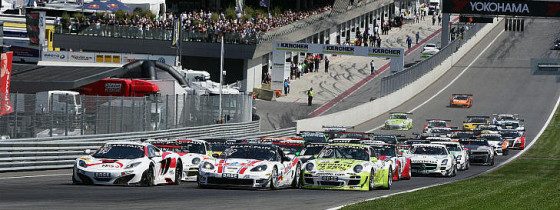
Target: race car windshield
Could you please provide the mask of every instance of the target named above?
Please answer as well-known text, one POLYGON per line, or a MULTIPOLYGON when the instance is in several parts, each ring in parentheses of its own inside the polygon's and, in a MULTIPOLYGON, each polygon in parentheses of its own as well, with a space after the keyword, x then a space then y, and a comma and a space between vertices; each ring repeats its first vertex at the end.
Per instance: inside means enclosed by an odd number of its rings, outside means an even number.
POLYGON ((116 159, 135 159, 139 158, 144 157, 144 152, 140 146, 120 146, 108 145, 110 146, 105 146, 99 149, 93 156, 95 158, 116 159))
POLYGON ((271 148, 255 147, 231 147, 227 149, 222 153, 224 159, 230 158, 249 159, 264 160, 273 161, 276 159, 276 155, 275 151, 270 149, 271 148))
POLYGON ((203 144, 197 143, 186 143, 188 144, 183 144, 182 143, 181 148, 177 149, 178 150, 174 152, 192 153, 201 154, 206 154, 205 148, 203 144))
POLYGON ((213 143, 215 144, 211 144, 210 143, 211 151, 216 152, 224 151, 229 145, 221 143, 213 143))
POLYGON ((454 96, 454 99, 457 100, 467 100, 468 98, 468 96, 462 95, 461 95, 454 96))
POLYGON ((475 136, 474 135, 473 133, 457 132, 459 133, 455 133, 455 137, 457 138, 464 139, 470 138, 475 136))
POLYGON ((390 118, 391 119, 407 119, 407 115, 397 114, 393 114, 395 115, 391 115, 390 118))
POLYGON ((432 121, 428 123, 428 126, 431 127, 446 127, 446 122, 438 121, 432 121))
POLYGON ((520 134, 517 132, 504 132, 500 135, 502 135, 502 137, 507 138, 515 138, 520 137, 520 134))
POLYGON ((497 127, 493 126, 480 126, 479 125, 478 130, 484 130, 497 131, 498 129, 497 127))
POLYGON ((447 155, 447 152, 441 147, 424 147, 420 146, 422 147, 417 147, 413 148, 412 154, 416 154, 431 155, 447 155))
POLYGON ((487 141, 461 141, 461 144, 466 145, 470 145, 483 146, 487 146, 489 145, 487 141))
POLYGON ((308 146, 310 147, 306 147, 302 152, 301 155, 316 155, 320 153, 320 151, 325 147, 323 146, 308 146))
POLYGON ((458 145, 452 144, 448 144, 450 145, 446 145, 446 146, 449 152, 450 151, 461 151, 460 147, 458 145))
POLYGON ((471 118, 467 120, 467 122, 472 123, 486 123, 486 120, 483 118, 471 118))
POLYGON ((360 160, 369 161, 369 156, 365 149, 361 148, 347 147, 325 147, 319 154, 319 158, 330 158, 347 159, 360 160))
POLYGON ((497 117, 500 118, 497 120, 514 120, 516 119, 512 116, 501 116, 497 117))
POLYGON ((519 126, 519 124, 517 123, 504 123, 502 126, 502 128, 509 128, 507 127, 514 129, 518 128, 519 126))
POLYGON ((395 149, 396 148, 387 146, 388 147, 383 146, 385 147, 373 147, 373 149, 376 155, 376 157, 383 156, 396 157, 396 154, 395 149))

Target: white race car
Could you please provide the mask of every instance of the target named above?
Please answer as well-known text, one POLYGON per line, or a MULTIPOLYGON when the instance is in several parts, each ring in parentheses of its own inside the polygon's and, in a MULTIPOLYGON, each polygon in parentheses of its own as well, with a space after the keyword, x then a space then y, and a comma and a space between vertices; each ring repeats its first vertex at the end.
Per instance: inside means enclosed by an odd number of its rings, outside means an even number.
POLYGON ((162 184, 179 184, 182 176, 181 162, 178 155, 174 153, 163 154, 158 148, 148 143, 126 142, 113 142, 106 144, 98 150, 92 155, 84 156, 77 159, 74 166, 72 180, 74 184, 116 185, 133 185, 150 186, 162 184))
POLYGON ((411 150, 412 174, 438 174, 444 176, 451 177, 455 176, 457 172, 457 168, 455 158, 447 149, 445 145, 431 144, 415 144, 411 150))
POLYGON ((509 141, 503 139, 501 135, 502 134, 482 134, 481 133, 480 138, 485 139, 489 142, 487 143, 494 148, 495 155, 508 155, 509 151, 508 150, 509 145, 509 141))
POLYGON ((297 188, 301 186, 300 178, 301 170, 301 163, 298 158, 288 158, 278 146, 269 144, 240 144, 238 145, 233 145, 228 148, 216 159, 212 159, 202 162, 199 169, 198 183, 199 187, 215 186, 234 187, 263 188, 275 189, 288 187, 297 188))
POLYGON ((181 161, 183 164, 183 170, 182 181, 196 181, 198 176, 198 172, 199 166, 201 162, 212 158, 211 156, 210 145, 206 141, 202 140, 192 140, 182 140, 160 141, 156 141, 150 142, 155 146, 163 150, 177 153, 180 157, 181 161))
POLYGON ((469 157, 467 150, 463 149, 459 142, 456 142, 445 141, 441 142, 432 142, 432 144, 438 144, 445 145, 450 153, 453 154, 457 162, 457 169, 460 170, 467 170, 470 168, 470 164, 469 157))

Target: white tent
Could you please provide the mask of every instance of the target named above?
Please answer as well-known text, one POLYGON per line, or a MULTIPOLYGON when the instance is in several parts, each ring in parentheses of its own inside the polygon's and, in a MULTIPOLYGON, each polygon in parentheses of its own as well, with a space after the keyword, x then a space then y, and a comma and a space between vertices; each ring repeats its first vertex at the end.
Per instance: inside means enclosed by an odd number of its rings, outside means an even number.
POLYGON ((141 8, 146 10, 149 9, 153 14, 160 15, 165 13, 166 7, 165 0, 120 0, 120 1, 128 6, 132 9, 137 8, 141 8))

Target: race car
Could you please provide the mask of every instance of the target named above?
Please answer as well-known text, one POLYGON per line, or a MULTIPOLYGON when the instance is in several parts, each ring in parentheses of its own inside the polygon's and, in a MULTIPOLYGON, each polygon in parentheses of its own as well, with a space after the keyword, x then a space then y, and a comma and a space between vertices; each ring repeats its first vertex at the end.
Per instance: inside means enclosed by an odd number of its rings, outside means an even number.
POLYGON ((301 185, 300 179, 301 169, 301 163, 297 157, 292 158, 284 154, 280 147, 270 144, 239 144, 232 145, 223 152, 220 156, 214 155, 217 159, 210 159, 202 162, 199 169, 198 184, 199 188, 212 187, 256 188, 259 189, 268 188, 273 190, 286 187, 299 188, 301 185))
POLYGON ((450 153, 454 156, 457 162, 457 169, 460 170, 467 170, 471 167, 470 166, 469 156, 467 151, 463 149, 459 142, 450 142, 446 141, 440 142, 434 141, 431 143, 436 144, 445 145, 450 153))
POLYGON ((183 170, 182 181, 196 181, 198 175, 198 171, 200 162, 212 158, 212 151, 210 150, 210 146, 207 142, 203 140, 188 139, 180 139, 176 140, 165 140, 151 141, 150 143, 164 151, 164 154, 171 152, 177 153, 179 156, 183 165, 182 166, 183 170))
POLYGON ((475 135, 488 134, 499 134, 501 129, 501 128, 496 125, 487 124, 483 124, 478 126, 473 130, 473 132, 475 135))
POLYGON ((378 188, 390 189, 392 185, 392 169, 390 165, 376 158, 372 150, 369 146, 358 144, 334 143, 326 146, 322 149, 317 158, 309 161, 304 165, 303 176, 303 187, 310 189, 327 189, 350 190, 371 190, 378 188))
POLYGON ((397 144, 398 142, 399 137, 405 137, 401 135, 384 135, 376 134, 375 136, 374 134, 372 140, 375 141, 380 141, 389 144, 397 144))
POLYGON ((328 141, 328 135, 322 132, 301 132, 300 135, 306 143, 327 143, 328 141))
POLYGON ((450 128, 450 120, 431 119, 427 119, 425 124, 424 127, 423 132, 427 132, 428 129, 433 128, 450 128))
POLYGON ((426 59, 436 54, 440 51, 437 47, 437 45, 433 43, 429 43, 424 46, 422 51, 421 53, 421 57, 422 59, 426 59))
POLYGON ((205 141, 209 143, 210 147, 210 151, 212 151, 212 155, 215 154, 219 156, 222 152, 230 146, 236 144, 246 144, 250 142, 248 140, 240 139, 206 139, 205 141))
POLYGON ((509 151, 508 149, 509 145, 509 141, 503 139, 501 135, 502 134, 482 134, 478 137, 484 139, 486 139, 488 141, 489 145, 493 147, 496 155, 508 155, 509 151))
POLYGON ((525 127, 518 121, 505 121, 498 125, 498 127, 500 130, 507 129, 513 129, 519 131, 525 131, 525 127))
POLYGON ((302 163, 306 163, 309 160, 315 158, 326 145, 328 145, 328 143, 309 143, 311 144, 307 144, 298 157, 302 163))
POLYGON ((489 142, 485 139, 463 139, 458 142, 468 151, 469 157, 470 164, 471 163, 481 163, 485 165, 489 165, 493 166, 494 165, 495 155, 494 148, 487 143, 489 142))
POLYGON ((455 141, 457 142, 464 139, 474 139, 476 137, 474 133, 475 132, 469 131, 451 131, 453 132, 449 135, 452 140, 450 141, 455 141))
POLYGON ((384 161, 388 164, 391 165, 393 177, 393 181, 404 180, 408 180, 412 178, 411 171, 411 162, 410 158, 399 155, 397 149, 396 145, 389 144, 381 142, 383 143, 379 143, 367 144, 365 145, 370 145, 374 152, 378 160, 384 161))
POLYGON ((477 126, 485 124, 490 124, 489 116, 467 116, 467 120, 463 122, 463 129, 467 131, 471 131, 475 129, 477 126))
POLYGON ((435 174, 440 175, 448 177, 454 177, 457 173, 457 167, 456 163, 455 158, 447 149, 445 145, 431 144, 417 144, 412 147, 410 159, 411 158, 412 171, 413 175, 416 174, 426 174, 424 175, 435 174))
POLYGON ((510 121, 516 121, 518 122, 522 120, 523 119, 520 119, 518 114, 493 114, 493 124, 500 125, 505 122, 510 121))
POLYGON ((431 142, 437 141, 444 142, 450 142, 453 140, 449 137, 427 137, 426 140, 429 140, 431 142))
POLYGON ((75 184, 114 185, 131 185, 150 186, 164 184, 179 184, 182 177, 182 164, 179 156, 175 153, 168 153, 164 154, 156 147, 148 143, 126 142, 111 142, 104 145, 93 154, 77 158, 73 168, 72 182, 75 184))
POLYGON ((450 107, 464 107, 468 108, 472 107, 473 99, 472 94, 452 94, 451 98, 450 99, 450 107))
POLYGON ((524 150, 525 146, 526 137, 524 132, 515 130, 501 130, 501 134, 503 138, 503 139, 508 141, 508 149, 515 149, 524 150))
POLYGON ((435 128, 430 128, 426 129, 426 131, 419 136, 424 139, 430 137, 448 137, 448 136, 452 131, 452 129, 448 127, 433 127, 435 128))
POLYGON ((389 119, 385 121, 384 128, 384 129, 389 130, 410 130, 413 126, 413 122, 411 118, 409 116, 413 113, 393 112, 395 113, 390 113, 390 115, 389 119))
POLYGON ((301 152, 305 147, 305 141, 303 140, 275 140, 271 142, 274 145, 279 146, 286 155, 290 155, 299 156, 301 152))

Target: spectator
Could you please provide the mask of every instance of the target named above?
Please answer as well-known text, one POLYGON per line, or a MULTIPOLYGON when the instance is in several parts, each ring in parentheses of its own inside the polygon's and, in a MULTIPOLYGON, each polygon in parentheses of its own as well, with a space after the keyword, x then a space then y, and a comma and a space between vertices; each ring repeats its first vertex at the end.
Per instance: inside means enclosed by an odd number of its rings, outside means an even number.
POLYGON ((436 16, 434 14, 432 17, 432 25, 435 25, 436 20, 436 16))
POLYGON ((408 49, 410 49, 412 44, 412 40, 410 36, 407 35, 406 41, 407 43, 408 49))
POLYGON ((314 88, 310 88, 307 92, 308 100, 308 106, 312 106, 312 102, 314 94, 313 89, 314 88))
POLYGON ((416 35, 416 44, 418 44, 420 37, 419 31, 417 31, 415 37, 416 35))
POLYGON ((440 14, 438 17, 438 25, 441 25, 442 17, 440 14))
POLYGON ((324 66, 325 70, 325 73, 328 73, 329 65, 330 61, 326 55, 325 58, 325 68, 324 66))
POLYGON ((289 92, 290 87, 289 80, 290 79, 285 79, 284 82, 284 93, 286 96, 289 92))
POLYGON ((372 75, 375 71, 375 64, 373 58, 370 63, 370 69, 372 75))

